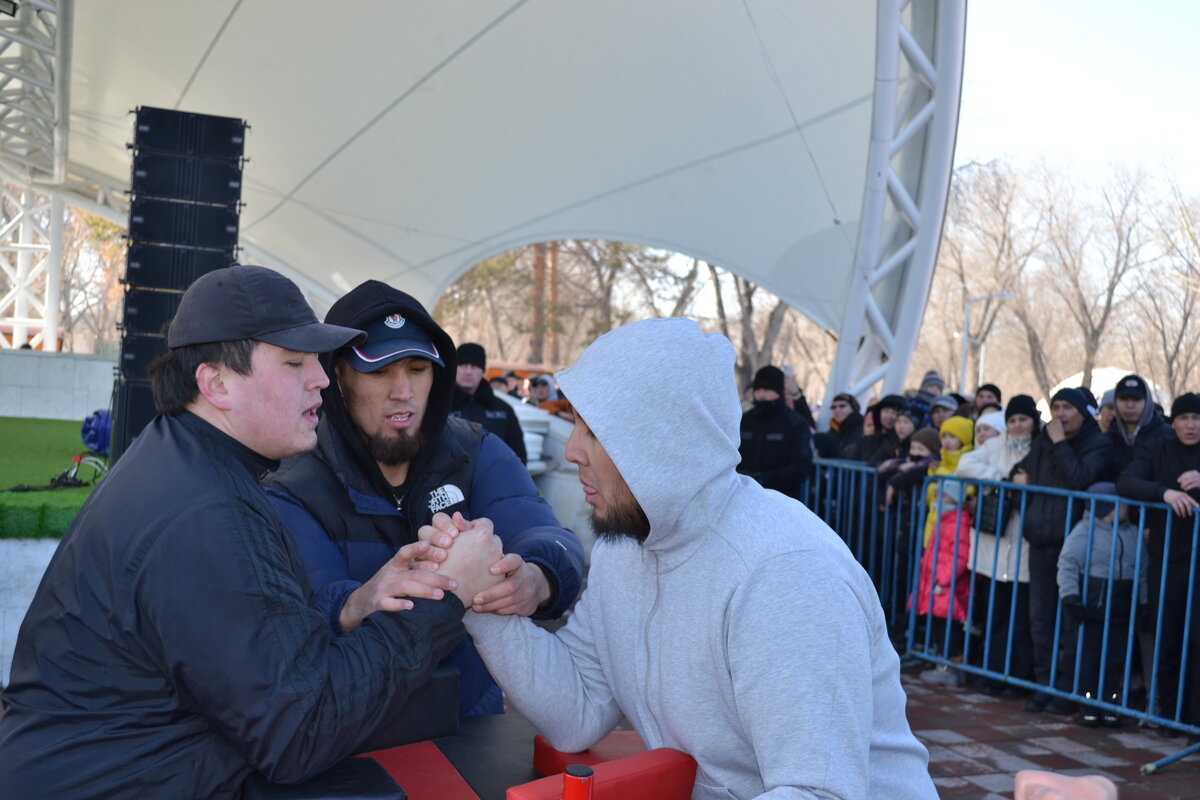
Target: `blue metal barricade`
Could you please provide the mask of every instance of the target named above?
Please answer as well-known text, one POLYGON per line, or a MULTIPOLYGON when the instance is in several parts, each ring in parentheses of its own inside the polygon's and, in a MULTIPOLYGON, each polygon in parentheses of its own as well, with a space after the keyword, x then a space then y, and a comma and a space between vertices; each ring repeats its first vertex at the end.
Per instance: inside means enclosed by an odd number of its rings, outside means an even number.
POLYGON ((1180 526, 1168 506, 1082 492, 945 476, 927 477, 917 490, 886 501, 885 487, 871 467, 858 462, 817 459, 805 490, 805 503, 841 536, 876 585, 885 614, 904 656, 977 676, 997 690, 1009 687, 1073 701, 1106 713, 1139 719, 1175 730, 1200 733, 1199 720, 1187 721, 1186 692, 1200 690, 1192 662, 1200 658, 1200 619, 1196 619, 1197 555, 1200 551, 1200 515, 1180 526), (1031 497, 1058 496, 1066 503, 1062 537, 1064 541, 1080 518, 1085 520, 1086 542, 1079 574, 1079 605, 1065 608, 1056 585, 1052 645, 1040 657, 1049 659, 1049 679, 1039 681, 1029 673, 1024 641, 1029 636, 1028 583, 1019 580, 1031 546, 1022 536, 1031 497), (972 495, 987 490, 997 493, 998 535, 981 535, 974 524, 972 495), (1166 518, 1161 558, 1154 559, 1143 545, 1148 516, 1164 513, 1166 518), (1014 574, 996 577, 1002 544, 1016 565, 1014 574), (1098 545, 1110 554, 1107 567, 1093 576, 1092 559, 1098 545), (1133 536, 1132 575, 1119 572, 1125 544, 1133 536), (1098 502, 1115 506, 1111 521, 1096 519, 1098 502), (946 584, 936 583, 939 563, 948 579, 946 584), (1122 508, 1134 530, 1122 527, 1122 508), (1141 683, 1134 681, 1140 661, 1141 683))

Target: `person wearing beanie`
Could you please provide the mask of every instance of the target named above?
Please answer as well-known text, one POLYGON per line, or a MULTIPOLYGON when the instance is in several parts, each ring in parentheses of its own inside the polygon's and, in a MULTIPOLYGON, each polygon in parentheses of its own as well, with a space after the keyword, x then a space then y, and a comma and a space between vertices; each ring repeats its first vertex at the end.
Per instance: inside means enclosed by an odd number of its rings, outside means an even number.
POLYGON ((743 414, 740 425, 740 460, 737 471, 752 478, 765 488, 773 489, 795 499, 800 499, 814 456, 811 432, 805 420, 785 403, 785 374, 776 367, 768 365, 759 369, 753 381, 753 406, 743 414))
MULTIPOLYGON (((971 586, 967 567, 969 563, 971 516, 962 506, 968 493, 974 495, 974 487, 967 487, 960 481, 947 480, 928 484, 926 499, 928 509, 925 522, 923 550, 918 577, 916 610, 930 625, 932 643, 945 658, 960 657, 971 586)), ((973 423, 969 418, 955 415, 945 420, 940 429, 941 459, 928 473, 931 477, 955 475, 960 457, 972 451, 974 438, 973 423)), ((939 685, 961 685, 963 678, 961 672, 939 664, 921 673, 922 681, 939 685)))
POLYGON ((998 410, 980 415, 975 421, 975 445, 976 449, 980 447, 988 440, 1004 433, 1006 421, 1004 414, 998 410))
POLYGON ((1107 434, 1112 427, 1114 421, 1116 416, 1115 403, 1115 390, 1109 389, 1103 393, 1098 408, 1097 417, 1097 421, 1102 431, 1107 434))
POLYGON ((859 402, 854 395, 847 393, 839 393, 833 397, 830 403, 831 416, 829 429, 814 436, 819 455, 825 458, 848 459, 853 457, 856 445, 863 435, 863 417, 859 412, 859 402))
POLYGON ((998 386, 990 383, 986 383, 979 386, 974 397, 974 403, 977 409, 981 409, 989 405, 994 405, 998 407, 1002 407, 1002 393, 998 386))
POLYGON ((1175 438, 1172 429, 1156 411, 1148 383, 1139 375, 1131 374, 1122 378, 1113 389, 1113 407, 1115 415, 1106 432, 1114 446, 1114 458, 1118 464, 1128 464, 1132 460, 1135 449, 1154 441, 1175 438))
MULTIPOLYGON (((449 333, 442 329, 416 298, 381 281, 367 280, 336 301, 325 317, 330 322, 366 330, 365 343, 337 350, 321 359, 328 378, 314 452, 284 462, 265 481, 276 511, 291 532, 311 586, 309 601, 336 637, 372 629, 377 612, 407 612, 404 597, 429 597, 407 559, 396 557, 439 513, 469 520, 467 531, 487 527, 501 540, 505 555, 492 569, 501 569, 504 581, 466 599, 467 610, 554 619, 565 613, 581 592, 584 566, 583 544, 573 532, 563 527, 512 449, 490 431, 450 413, 458 377, 456 347, 449 333)), ((458 714, 463 717, 504 712, 504 696, 469 637, 463 640, 440 664, 458 670, 458 714)), ((466 356, 479 359, 481 349, 466 356)))
MULTIPOLYGON (((974 423, 968 418, 960 416, 951 416, 944 421, 939 431, 940 457, 936 465, 932 465, 928 471, 929 476, 955 475, 961 456, 973 450, 974 436, 974 423)), ((964 487, 960 482, 931 483, 927 490, 927 512, 924 541, 927 546, 939 517, 938 501, 940 492, 941 513, 952 510, 964 501, 964 487)), ((975 489, 971 486, 967 492, 973 495, 975 489)))
POLYGON ((954 397, 948 394, 942 394, 935 397, 931 402, 929 410, 929 426, 936 430, 940 430, 942 424, 949 418, 955 414, 960 404, 954 397))
POLYGON ((927 392, 932 396, 936 396, 944 391, 945 383, 943 379, 936 370, 931 369, 925 373, 922 379, 920 387, 920 392, 927 392))
MULTIPOLYGON (((1090 413, 1086 397, 1077 388, 1062 388, 1052 396, 1050 406, 1052 419, 1033 440, 1030 451, 1013 469, 1014 483, 1083 492, 1094 483, 1112 479, 1116 473, 1111 440, 1102 433, 1090 413)), ((1029 614, 1036 682, 1049 688, 1056 685, 1051 668, 1055 653, 1055 626, 1058 608, 1057 579, 1057 561, 1065 536, 1082 514, 1084 504, 1061 496, 1030 492, 1025 499, 1022 534, 1028 546, 1030 575, 1029 614)), ((1026 702, 1027 710, 1066 714, 1074 713, 1074 704, 1039 691, 1026 702)))
MULTIPOLYGON (((1156 706, 1164 717, 1173 718, 1178 698, 1184 686, 1191 686, 1180 720, 1194 724, 1200 723, 1200 668, 1200 592, 1196 590, 1191 611, 1192 626, 1188 654, 1183 652, 1183 626, 1177 622, 1186 618, 1189 575, 1193 559, 1191 531, 1196 514, 1200 512, 1200 395, 1191 392, 1179 395, 1172 404, 1170 426, 1173 438, 1156 441, 1137 448, 1133 459, 1117 479, 1117 494, 1135 500, 1167 504, 1173 511, 1147 510, 1145 524, 1149 531, 1147 546, 1149 607, 1154 614, 1162 602, 1162 637, 1159 641, 1159 660, 1154 666, 1158 675, 1158 694, 1156 706), (1186 655, 1187 670, 1181 685, 1177 675, 1186 655), (1168 549, 1168 523, 1172 529, 1168 549)), ((1150 627, 1157 625, 1157 618, 1151 618, 1150 627)))
POLYGON ((767 365, 760 368, 755 374, 752 386, 752 390, 766 389, 771 391, 781 399, 785 394, 785 375, 781 369, 772 365, 767 365))
POLYGON ((507 402, 496 395, 490 383, 483 380, 486 369, 486 351, 480 344, 467 342, 457 348, 458 363, 456 373, 456 385, 450 408, 449 416, 462 418, 476 423, 497 436, 513 451, 523 464, 527 463, 527 453, 524 442, 524 435, 514 408, 507 402))
POLYGON ((921 420, 917 428, 930 426, 929 413, 932 402, 935 397, 944 392, 945 382, 937 371, 931 369, 924 374, 918 389, 908 401, 908 405, 921 413, 921 420))
MULTIPOLYGON (((1147 559, 1138 557, 1142 544, 1138 528, 1128 522, 1130 506, 1123 504, 1117 513, 1112 502, 1096 500, 1066 538, 1058 562, 1058 587, 1064 613, 1064 669, 1059 678, 1058 688, 1070 692, 1080 627, 1082 631, 1078 677, 1079 691, 1089 698, 1119 705, 1126 648, 1112 644, 1127 642, 1133 607, 1133 584, 1139 562, 1142 570, 1138 582, 1143 603, 1147 597, 1147 559), (1100 685, 1101 657, 1106 628, 1109 641, 1104 670, 1104 684, 1100 685)), ((1119 727, 1120 718, 1112 711, 1085 706, 1078 721, 1085 726, 1096 727, 1102 722, 1109 727, 1119 727)), ((1089 493, 1096 495, 1116 495, 1116 484, 1104 481, 1088 488, 1089 493)))
MULTIPOLYGON (((983 632, 983 638, 990 643, 986 669, 1003 674, 1006 664, 1014 677, 1033 680, 1033 649, 1029 625, 1029 546, 1020 546, 1021 528, 1019 513, 1020 493, 1006 489, 1002 496, 998 487, 981 487, 976 510, 976 533, 971 542, 970 564, 975 573, 974 621, 983 632), (993 520, 981 519, 985 511, 993 513, 993 520), (993 596, 993 583, 995 601, 989 608, 989 601, 993 596)), ((1017 395, 1011 398, 1003 416, 1003 429, 1000 435, 987 440, 979 447, 961 457, 956 475, 963 478, 1000 482, 1008 481, 1015 465, 1029 453, 1034 435, 1038 433, 1040 423, 1034 399, 1027 395, 1017 395)), ((984 683, 984 692, 994 695, 1024 691, 1008 688, 999 681, 989 680, 984 683)), ((986 424, 990 415, 984 415, 977 424, 986 424)))

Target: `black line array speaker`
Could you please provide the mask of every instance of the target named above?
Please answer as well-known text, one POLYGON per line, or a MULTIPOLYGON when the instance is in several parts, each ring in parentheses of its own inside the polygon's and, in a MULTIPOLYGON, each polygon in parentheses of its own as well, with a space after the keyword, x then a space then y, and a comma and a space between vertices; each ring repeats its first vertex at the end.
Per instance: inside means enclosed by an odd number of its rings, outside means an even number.
POLYGON ((147 368, 166 348, 165 330, 188 286, 198 277, 236 262, 246 124, 243 120, 142 106, 137 109, 134 133, 124 311, 121 324, 122 344, 114 393, 115 401, 111 458, 115 462, 155 414, 147 368))

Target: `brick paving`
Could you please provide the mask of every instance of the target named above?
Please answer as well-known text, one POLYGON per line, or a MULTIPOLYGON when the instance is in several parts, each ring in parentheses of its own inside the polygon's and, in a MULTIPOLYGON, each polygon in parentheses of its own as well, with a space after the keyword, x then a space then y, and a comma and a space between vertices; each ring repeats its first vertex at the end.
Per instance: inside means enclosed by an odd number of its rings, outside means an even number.
POLYGON ((1119 728, 1084 728, 1072 718, 1025 711, 1023 698, 992 697, 970 687, 950 688, 925 684, 918 677, 923 665, 906 668, 901 678, 908 695, 908 716, 912 730, 930 751, 930 771, 941 797, 959 800, 995 800, 1012 797, 1013 777, 1019 769, 1046 769, 1074 775, 1097 774, 1108 776, 1118 786, 1120 800, 1200 799, 1200 753, 1176 762, 1153 775, 1141 776, 1139 767, 1186 748, 1187 738, 1163 739, 1129 719, 1119 728))

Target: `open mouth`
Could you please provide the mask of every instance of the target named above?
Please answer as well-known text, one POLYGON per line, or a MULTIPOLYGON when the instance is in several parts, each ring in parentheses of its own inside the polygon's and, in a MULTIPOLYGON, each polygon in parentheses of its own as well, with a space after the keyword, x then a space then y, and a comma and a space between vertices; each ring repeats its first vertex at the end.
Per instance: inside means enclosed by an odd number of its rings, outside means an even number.
POLYGON ((389 415, 386 419, 388 424, 391 428, 400 430, 409 428, 412 424, 414 417, 414 413, 410 411, 400 412, 389 415))

